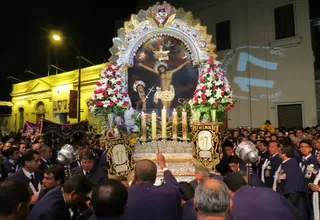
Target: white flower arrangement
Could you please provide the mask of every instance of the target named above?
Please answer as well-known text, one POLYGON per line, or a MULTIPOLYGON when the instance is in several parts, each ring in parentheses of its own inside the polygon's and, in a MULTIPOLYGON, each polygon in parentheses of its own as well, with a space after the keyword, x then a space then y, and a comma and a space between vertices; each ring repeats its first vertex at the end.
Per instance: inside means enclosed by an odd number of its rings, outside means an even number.
POLYGON ((124 81, 124 75, 121 68, 117 65, 113 63, 108 63, 107 67, 103 68, 101 72, 99 81, 95 85, 94 93, 91 97, 87 104, 88 104, 90 111, 96 114, 100 114, 117 113, 124 112, 130 108, 130 99, 127 92, 122 85, 124 81))
POLYGON ((208 61, 199 68, 199 77, 197 86, 192 98, 189 102, 193 110, 196 110, 200 112, 207 112, 215 108, 218 112, 229 110, 234 107, 235 100, 233 94, 232 89, 227 79, 224 75, 224 71, 221 67, 221 63, 218 61, 216 61, 212 56, 208 61))

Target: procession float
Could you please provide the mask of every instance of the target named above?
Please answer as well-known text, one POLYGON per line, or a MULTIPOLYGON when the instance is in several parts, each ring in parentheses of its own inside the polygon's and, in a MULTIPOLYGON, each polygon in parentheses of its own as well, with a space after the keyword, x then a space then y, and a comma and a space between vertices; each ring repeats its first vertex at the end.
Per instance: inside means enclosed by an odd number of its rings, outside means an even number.
MULTIPOLYGON (((118 30, 118 36, 113 39, 113 46, 110 50, 111 54, 110 61, 101 72, 100 79, 96 84, 93 94, 88 104, 90 110, 101 123, 100 130, 105 136, 106 144, 108 150, 107 159, 110 165, 110 173, 114 175, 130 175, 135 162, 142 159, 150 159, 155 161, 156 152, 162 152, 165 156, 168 167, 176 177, 178 181, 188 181, 193 179, 195 164, 200 163, 213 169, 220 159, 219 138, 219 126, 226 112, 234 107, 235 102, 230 85, 219 62, 215 58, 215 45, 211 43, 212 36, 207 33, 207 28, 201 25, 199 19, 194 19, 191 12, 186 12, 181 8, 177 9, 168 3, 164 2, 155 4, 147 10, 140 10, 138 14, 132 15, 130 20, 124 23, 124 27, 118 30)), ((162 174, 159 169, 157 184, 161 184, 162 174)))

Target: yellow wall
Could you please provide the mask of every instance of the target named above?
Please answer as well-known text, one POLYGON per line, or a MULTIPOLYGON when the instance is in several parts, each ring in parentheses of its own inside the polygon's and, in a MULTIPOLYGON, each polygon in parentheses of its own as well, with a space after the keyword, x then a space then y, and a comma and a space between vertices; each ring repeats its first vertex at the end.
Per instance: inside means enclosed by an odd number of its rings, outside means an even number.
MULTIPOLYGON (((45 119, 58 123, 61 123, 59 114, 53 113, 53 100, 58 100, 61 95, 69 99, 69 90, 78 90, 78 68, 76 70, 49 76, 15 84, 13 85, 13 89, 11 94, 13 106, 12 107, 12 116, 9 128, 11 131, 15 131, 21 128, 25 121, 36 123, 42 112, 38 107, 41 102, 44 104, 44 110, 45 119), (23 114, 21 113, 21 109, 24 109, 23 114)), ((81 120, 89 119, 88 108, 86 103, 93 94, 94 86, 99 78, 101 70, 106 64, 102 64, 85 68, 81 70, 81 120)), ((69 119, 69 115, 67 119, 72 123, 77 122, 77 119, 69 119)))

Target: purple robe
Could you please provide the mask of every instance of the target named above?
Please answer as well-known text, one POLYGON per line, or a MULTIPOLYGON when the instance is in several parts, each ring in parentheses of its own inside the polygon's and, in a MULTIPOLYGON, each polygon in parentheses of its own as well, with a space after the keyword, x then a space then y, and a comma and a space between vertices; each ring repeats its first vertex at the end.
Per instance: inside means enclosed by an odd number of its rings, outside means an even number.
POLYGON ((169 170, 164 172, 165 184, 160 186, 156 186, 150 183, 139 183, 133 186, 128 189, 128 200, 125 215, 125 220, 165 220, 177 220, 181 219, 181 196, 179 188, 179 184, 169 170))
POLYGON ((310 191, 304 178, 304 176, 297 162, 293 157, 282 163, 278 171, 275 175, 276 180, 276 191, 291 201, 294 206, 299 210, 302 219, 309 219, 309 212, 308 195, 310 191))
POLYGON ((282 162, 280 159, 278 154, 277 154, 273 156, 269 156, 271 157, 264 162, 268 164, 265 169, 261 170, 263 171, 262 175, 264 175, 264 183, 265 183, 267 187, 272 188, 274 180, 274 177, 275 173, 282 162))
POLYGON ((227 219, 230 220, 292 220, 296 220, 297 210, 286 198, 279 194, 268 188, 255 188, 248 186, 244 186, 237 190, 233 198, 233 204, 232 209, 228 215, 227 219))
POLYGON ((197 220, 197 214, 194 208, 194 198, 193 198, 191 199, 190 199, 186 202, 182 208, 182 220, 197 220))

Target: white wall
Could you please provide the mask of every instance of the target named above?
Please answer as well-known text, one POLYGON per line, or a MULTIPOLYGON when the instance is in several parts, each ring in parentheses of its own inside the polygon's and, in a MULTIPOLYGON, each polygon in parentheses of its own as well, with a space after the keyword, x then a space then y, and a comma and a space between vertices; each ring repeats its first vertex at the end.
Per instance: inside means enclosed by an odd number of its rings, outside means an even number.
POLYGON ((204 0, 197 4, 187 5, 175 5, 178 7, 182 7, 189 11, 192 11, 195 17, 201 19, 202 24, 208 26, 208 32, 213 34, 213 40, 215 43, 215 24, 220 21, 227 20, 231 20, 231 50, 218 52, 218 59, 223 60, 229 52, 230 63, 226 68, 228 71, 228 78, 233 88, 235 93, 239 98, 236 106, 229 114, 229 127, 245 126, 254 127, 258 127, 268 119, 277 126, 277 104, 302 103, 303 107, 303 126, 311 126, 317 124, 314 72, 309 20, 308 1, 304 0, 289 1, 285 0, 216 0, 206 1, 204 0), (273 11, 274 7, 280 6, 292 2, 294 3, 295 13, 296 37, 282 40, 275 40, 274 20, 273 11), (238 71, 238 65, 239 58, 248 59, 248 54, 259 59, 277 63, 277 71, 265 68, 270 65, 264 62, 264 67, 259 67, 255 65, 248 63, 245 71, 238 71), (235 81, 238 77, 251 78, 250 82, 252 86, 248 88, 250 91, 243 91, 235 81), (265 85, 267 80, 274 83, 273 87, 266 88, 266 86, 254 86, 255 79, 260 79, 265 85), (257 48, 251 48, 246 46, 269 47, 280 47, 282 50, 277 50, 257 48))

